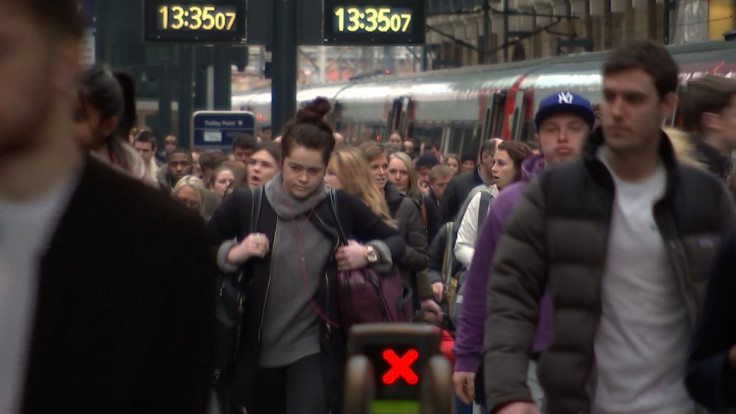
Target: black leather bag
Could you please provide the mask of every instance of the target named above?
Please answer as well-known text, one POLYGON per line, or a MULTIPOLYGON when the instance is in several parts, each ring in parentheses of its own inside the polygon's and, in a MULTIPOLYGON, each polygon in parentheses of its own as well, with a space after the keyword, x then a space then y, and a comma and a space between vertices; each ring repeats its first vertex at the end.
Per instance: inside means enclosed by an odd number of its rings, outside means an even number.
MULTIPOLYGON (((215 361, 213 380, 216 384, 221 375, 230 366, 237 356, 237 352, 240 345, 243 313, 244 315, 248 279, 244 272, 240 271, 237 275, 218 274, 215 315, 216 316, 215 361)), ((255 232, 258 224, 263 193, 263 187, 251 190, 251 200, 250 233, 255 232)))

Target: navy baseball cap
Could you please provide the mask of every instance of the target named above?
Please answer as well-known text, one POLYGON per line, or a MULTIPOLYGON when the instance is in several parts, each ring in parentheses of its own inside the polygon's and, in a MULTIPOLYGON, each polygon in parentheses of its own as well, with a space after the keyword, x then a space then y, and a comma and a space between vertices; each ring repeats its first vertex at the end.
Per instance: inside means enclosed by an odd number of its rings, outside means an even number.
POLYGON ((538 131, 542 122, 548 117, 554 114, 561 113, 570 113, 578 116, 585 120, 592 129, 595 121, 595 114, 591 102, 584 97, 576 93, 567 91, 561 91, 551 94, 540 101, 535 118, 535 124, 538 131))

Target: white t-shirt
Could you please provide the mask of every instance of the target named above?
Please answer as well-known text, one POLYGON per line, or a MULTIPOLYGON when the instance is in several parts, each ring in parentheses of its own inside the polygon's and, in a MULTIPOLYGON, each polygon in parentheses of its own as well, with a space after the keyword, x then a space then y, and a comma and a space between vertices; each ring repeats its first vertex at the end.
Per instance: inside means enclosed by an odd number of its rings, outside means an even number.
POLYGON ((69 180, 42 198, 28 203, 10 203, 0 199, 0 413, 8 413, 19 412, 28 354, 37 293, 39 264, 43 254, 55 232, 60 215, 65 209, 74 187, 75 180, 69 180))
MULTIPOLYGON (((692 414, 695 408, 685 389, 683 381, 686 365, 690 330, 685 301, 674 272, 671 268, 665 245, 653 217, 653 205, 665 194, 666 174, 661 163, 653 175, 639 182, 628 182, 617 177, 609 167, 616 189, 605 267, 602 279, 602 315, 594 346, 596 365, 592 414, 692 414)), ((607 165, 602 149, 597 156, 607 165)))

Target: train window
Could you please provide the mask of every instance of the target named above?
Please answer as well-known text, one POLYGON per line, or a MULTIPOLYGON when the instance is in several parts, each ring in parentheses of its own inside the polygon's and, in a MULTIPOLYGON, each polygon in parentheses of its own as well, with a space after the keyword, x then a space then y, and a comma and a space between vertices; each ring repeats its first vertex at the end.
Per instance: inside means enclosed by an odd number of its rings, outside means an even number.
POLYGON ((518 138, 521 142, 530 141, 534 141, 535 137, 536 126, 533 120, 525 120, 522 126, 521 132, 518 138))

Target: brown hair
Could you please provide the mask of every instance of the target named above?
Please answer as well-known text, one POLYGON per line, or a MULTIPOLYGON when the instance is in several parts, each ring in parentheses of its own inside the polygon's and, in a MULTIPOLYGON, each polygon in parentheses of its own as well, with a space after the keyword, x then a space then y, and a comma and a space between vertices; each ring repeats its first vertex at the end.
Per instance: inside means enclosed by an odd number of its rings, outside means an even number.
POLYGON ((532 153, 530 148, 524 143, 517 141, 504 141, 498 145, 497 150, 501 150, 506 151, 513 162, 515 171, 514 181, 517 181, 521 179, 521 164, 525 158, 529 157, 532 153))
POLYGON ((244 187, 248 181, 246 181, 247 175, 247 167, 243 162, 235 160, 234 161, 226 160, 221 163, 220 167, 224 167, 228 168, 233 172, 234 176, 234 181, 230 188, 244 187))
POLYGON ((369 163, 378 158, 382 156, 387 156, 388 154, 384 146, 376 141, 370 140, 372 141, 366 141, 360 144, 358 148, 360 149, 363 154, 365 160, 369 163))
POLYGON ((688 82, 686 91, 683 95, 681 108, 683 119, 683 129, 690 132, 704 132, 704 126, 702 123, 702 115, 705 113, 719 113, 731 104, 732 97, 736 95, 736 79, 732 79, 713 75, 707 75, 701 78, 688 82))
POLYGON ((660 44, 648 39, 635 39, 627 42, 610 52, 602 67, 602 72, 604 76, 630 69, 642 69, 651 76, 654 85, 658 92, 660 98, 676 90, 678 81, 678 67, 669 52, 660 44))
POLYGON ((331 107, 330 103, 324 97, 319 97, 306 105, 301 109, 297 113, 291 120, 287 122, 282 131, 281 149, 284 158, 289 156, 291 150, 297 146, 302 146, 306 148, 320 150, 323 156, 323 160, 325 165, 329 164, 330 157, 335 145, 334 132, 330 125, 324 120, 324 116, 330 111, 331 107))

